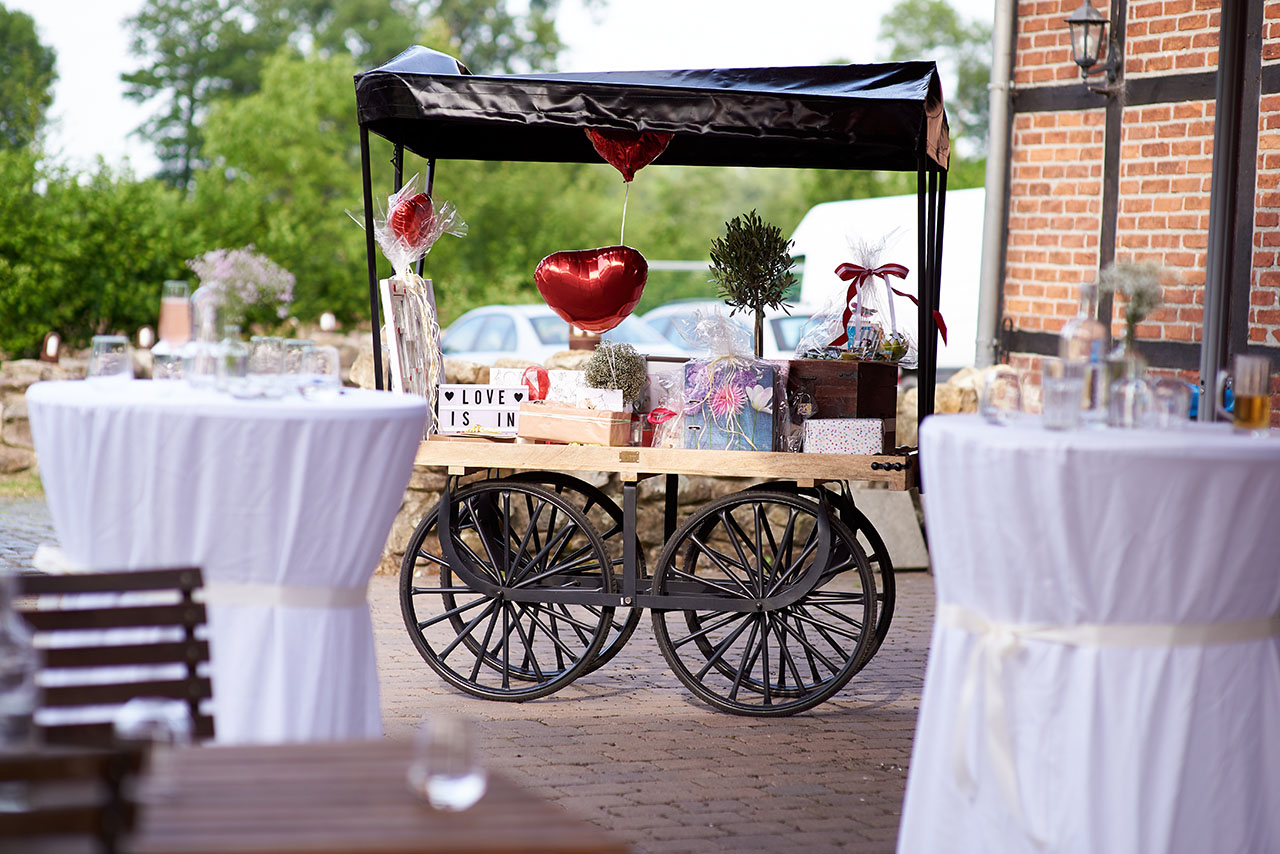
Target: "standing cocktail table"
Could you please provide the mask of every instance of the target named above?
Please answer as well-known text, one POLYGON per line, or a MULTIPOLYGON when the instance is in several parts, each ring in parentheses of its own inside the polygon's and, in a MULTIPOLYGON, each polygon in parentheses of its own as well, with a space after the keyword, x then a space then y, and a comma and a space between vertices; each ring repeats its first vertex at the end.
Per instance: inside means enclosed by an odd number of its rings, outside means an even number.
POLYGON ((226 742, 273 742, 377 737, 381 730, 373 637, 365 591, 408 481, 426 417, 426 402, 415 397, 352 389, 331 400, 240 400, 176 383, 73 381, 34 384, 27 393, 30 422, 49 508, 67 562, 89 569, 120 569, 191 565, 203 567, 207 586, 217 739, 226 742))
POLYGON ((1245 852, 1280 851, 1280 496, 1280 437, 1257 439, 1233 434, 1227 425, 1188 425, 1183 431, 1113 430, 1053 433, 1032 419, 1007 427, 990 426, 975 416, 934 416, 921 425, 921 463, 929 544, 937 592, 937 611, 899 838, 899 852, 1245 852))

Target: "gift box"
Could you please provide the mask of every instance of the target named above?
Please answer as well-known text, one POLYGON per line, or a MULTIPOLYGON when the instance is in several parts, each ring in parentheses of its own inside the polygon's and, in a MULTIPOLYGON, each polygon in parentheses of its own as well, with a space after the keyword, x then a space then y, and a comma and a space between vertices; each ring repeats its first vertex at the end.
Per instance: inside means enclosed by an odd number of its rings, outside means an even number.
POLYGON ((886 446, 886 436, 891 434, 886 428, 886 420, 873 418, 841 419, 825 419, 811 418, 804 422, 804 453, 875 455, 893 450, 886 446))
POLYGON ((632 413, 624 410, 589 409, 548 402, 526 402, 521 405, 518 435, 523 438, 565 444, 574 443, 613 446, 626 446, 630 444, 632 429, 632 413))
POLYGON ((772 451, 774 444, 775 368, 766 362, 732 356, 724 356, 709 360, 696 360, 685 364, 684 448, 755 451, 772 451))

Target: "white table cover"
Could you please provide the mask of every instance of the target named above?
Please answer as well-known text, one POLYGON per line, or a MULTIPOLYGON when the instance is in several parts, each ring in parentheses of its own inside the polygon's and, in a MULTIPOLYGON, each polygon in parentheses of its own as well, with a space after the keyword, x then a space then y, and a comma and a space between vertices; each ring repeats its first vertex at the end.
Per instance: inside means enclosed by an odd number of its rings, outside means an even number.
POLYGON ((29 418, 48 504, 63 553, 71 563, 95 570, 193 565, 202 567, 206 578, 217 740, 225 742, 270 742, 371 738, 382 734, 373 636, 365 590, 403 495, 426 418, 426 402, 416 397, 352 390, 332 400, 240 400, 174 383, 74 381, 35 383, 27 393, 29 418))
POLYGON ((970 416, 934 416, 922 425, 920 444, 926 520, 938 605, 899 838, 899 852, 1186 852, 1280 852, 1280 638, 1280 545, 1280 437, 1253 439, 1213 425, 1176 432, 1126 431, 1048 432, 1035 419, 1002 429, 970 416))

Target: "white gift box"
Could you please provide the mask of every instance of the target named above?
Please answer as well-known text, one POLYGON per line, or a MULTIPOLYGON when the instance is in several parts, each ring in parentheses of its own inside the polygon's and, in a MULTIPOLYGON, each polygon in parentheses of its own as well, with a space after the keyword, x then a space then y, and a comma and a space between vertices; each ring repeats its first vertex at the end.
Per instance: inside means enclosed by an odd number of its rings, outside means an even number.
POLYGON ((885 419, 862 418, 856 419, 810 419, 804 421, 804 453, 873 455, 884 453, 885 419))

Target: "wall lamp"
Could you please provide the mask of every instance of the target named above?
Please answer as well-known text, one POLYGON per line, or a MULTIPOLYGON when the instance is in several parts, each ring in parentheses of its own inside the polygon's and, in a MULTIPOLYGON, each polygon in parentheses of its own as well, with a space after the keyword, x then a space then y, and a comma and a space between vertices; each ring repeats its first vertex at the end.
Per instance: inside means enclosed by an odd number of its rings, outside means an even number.
POLYGON ((1120 89, 1116 83, 1122 60, 1120 49, 1113 38, 1107 39, 1107 26, 1109 22, 1091 4, 1089 0, 1085 0, 1065 21, 1070 29, 1073 59, 1080 68, 1083 82, 1091 91, 1102 94, 1112 94, 1120 89), (1106 85, 1096 85, 1090 80, 1104 74, 1106 85), (1106 61, 1102 61, 1104 45, 1106 46, 1106 61))

